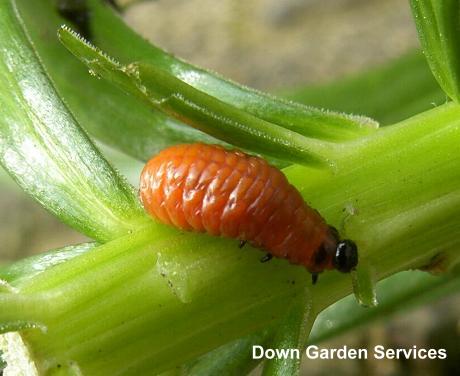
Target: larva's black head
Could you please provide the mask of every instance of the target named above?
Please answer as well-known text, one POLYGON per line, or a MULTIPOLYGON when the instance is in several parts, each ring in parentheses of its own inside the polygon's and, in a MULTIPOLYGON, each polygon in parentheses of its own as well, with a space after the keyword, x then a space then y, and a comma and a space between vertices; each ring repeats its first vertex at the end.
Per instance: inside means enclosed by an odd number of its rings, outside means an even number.
POLYGON ((358 253, 356 244, 350 240, 341 240, 338 231, 330 225, 322 244, 317 249, 314 254, 312 265, 309 270, 314 276, 314 283, 317 279, 317 274, 325 270, 335 269, 344 273, 348 273, 356 267, 358 262, 358 253))
POLYGON ((358 253, 356 244, 350 240, 343 240, 338 242, 333 260, 334 267, 339 271, 344 273, 348 273, 355 268, 358 262, 358 253))

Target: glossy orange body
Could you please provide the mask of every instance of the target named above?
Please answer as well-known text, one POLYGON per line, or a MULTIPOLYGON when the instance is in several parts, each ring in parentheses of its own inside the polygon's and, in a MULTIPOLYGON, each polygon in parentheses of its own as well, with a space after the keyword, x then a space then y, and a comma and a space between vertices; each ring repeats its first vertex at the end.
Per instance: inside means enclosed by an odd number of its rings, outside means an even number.
POLYGON ((253 246, 262 248, 274 256, 288 259, 291 263, 303 265, 314 273, 333 268, 331 259, 323 252, 319 255, 318 250, 326 245, 335 242, 331 229, 317 212, 306 204, 300 194, 287 180, 283 173, 259 157, 251 156, 239 151, 231 151, 215 145, 191 144, 174 146, 164 150, 150 160, 146 165, 141 175, 140 186, 140 198, 147 212, 161 221, 187 231, 207 232, 212 235, 230 237, 249 242, 253 246))

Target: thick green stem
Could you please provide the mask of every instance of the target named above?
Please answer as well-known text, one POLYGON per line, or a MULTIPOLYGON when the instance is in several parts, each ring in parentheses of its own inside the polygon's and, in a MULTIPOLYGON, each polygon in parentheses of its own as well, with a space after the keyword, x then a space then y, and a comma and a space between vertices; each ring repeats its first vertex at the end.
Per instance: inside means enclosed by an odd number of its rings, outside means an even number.
MULTIPOLYGON (((303 268, 290 265, 281 259, 262 264, 258 261, 261 253, 248 247, 240 251, 235 241, 182 232, 153 223, 149 228, 108 243, 54 267, 15 286, 18 291, 1 293, 4 301, 0 315, 0 322, 6 325, 18 317, 45 325, 47 334, 37 329, 21 331, 23 338, 33 351, 34 359, 42 371, 50 371, 61 365, 77 364, 85 374, 150 374, 172 368, 226 342, 267 326, 279 319, 284 313, 286 302, 298 295, 309 282, 309 276, 303 268), (22 307, 14 301, 27 301, 27 305, 22 307)), ((337 170, 333 173, 295 165, 285 170, 289 180, 300 189, 306 199, 346 236, 356 240, 360 250, 360 265, 373 265, 373 277, 377 280, 401 270, 438 264, 439 260, 450 260, 443 266, 446 271, 458 264, 460 192, 460 177, 458 147, 460 143, 460 107, 449 103, 399 124, 380 130, 376 134, 330 151, 337 154, 337 170)), ((316 313, 351 292, 350 276, 332 272, 320 276, 319 284, 310 290, 316 313)))
POLYGON ((393 126, 382 129, 375 135, 338 148, 337 174, 333 175, 322 171, 311 171, 312 178, 306 179, 307 168, 294 166, 286 170, 296 186, 300 188, 313 207, 318 207, 329 222, 337 225, 341 233, 356 240, 361 249, 361 257, 368 257, 368 262, 376 268, 379 275, 385 269, 385 274, 428 263, 430 258, 438 253, 455 247, 459 242, 451 235, 459 229, 460 221, 456 219, 460 204, 460 178, 458 146, 460 142, 460 108, 453 104, 448 104, 419 115, 393 126), (396 268, 388 270, 389 260, 395 261, 396 268), (440 239, 452 239, 452 244, 445 243, 440 239))
MULTIPOLYGON (((20 293, 6 295, 12 297, 11 302, 20 297, 34 307, 31 299, 37 298, 34 319, 46 325, 46 334, 36 330, 23 331, 23 337, 41 361, 39 368, 44 372, 73 361, 77 362, 84 373, 94 375, 122 372, 144 374, 174 366, 178 353, 183 352, 188 359, 203 352, 202 345, 192 346, 198 338, 212 348, 232 338, 235 332, 239 334, 261 328, 265 324, 280 317, 284 310, 282 302, 297 294, 300 286, 306 284, 305 271, 290 266, 279 270, 276 262, 267 267, 258 262, 259 252, 239 251, 234 241, 209 238, 203 235, 187 234, 170 238, 165 233, 176 231, 162 227, 162 236, 152 229, 112 242, 86 253, 37 276, 34 282, 30 281, 19 287, 20 293), (266 282, 271 279, 271 289, 265 288, 266 282), (299 287, 291 289, 293 280, 299 287), (50 358, 57 360, 49 365, 50 358), (203 241, 208 245, 203 250, 203 241)), ((20 307, 7 303, 0 316, 0 321, 4 322, 18 314, 20 307)))

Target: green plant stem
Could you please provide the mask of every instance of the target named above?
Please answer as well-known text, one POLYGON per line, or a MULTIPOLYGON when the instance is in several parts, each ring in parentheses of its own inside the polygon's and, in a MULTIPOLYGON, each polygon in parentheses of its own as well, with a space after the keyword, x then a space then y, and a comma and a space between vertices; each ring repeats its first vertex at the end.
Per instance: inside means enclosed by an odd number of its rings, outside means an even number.
MULTIPOLYGON (((0 323, 6 324, 17 317, 46 326, 46 335, 38 330, 22 331, 23 338, 34 350, 35 361, 43 368, 51 368, 74 361, 85 372, 92 375, 115 373, 152 373, 168 370, 222 344, 273 324, 284 314, 286 302, 298 295, 311 279, 303 268, 290 265, 282 260, 273 260, 267 264, 260 264, 260 252, 248 247, 239 251, 235 241, 188 233, 155 224, 151 227, 102 246, 44 272, 23 285, 17 286, 17 293, 1 293, 0 323)), ((357 241, 361 259, 365 259, 374 266, 374 279, 379 280, 398 271, 436 264, 439 259, 451 260, 443 267, 446 272, 458 265, 460 192, 460 179, 458 147, 460 140, 460 106, 448 104, 382 130, 342 150, 335 150, 339 162, 335 173, 298 166, 289 167, 285 171, 290 181, 300 189, 306 200, 347 236, 357 241)), ((317 313, 351 292, 350 276, 330 272, 320 276, 319 284, 310 290, 317 313)))
POLYGON ((162 237, 151 230, 115 241, 53 268, 51 273, 44 272, 31 281, 19 287, 20 294, 3 294, 3 305, 12 309, 0 312, 0 322, 17 317, 20 302, 27 301, 29 305, 23 311, 31 313, 34 306, 34 319, 46 325, 46 334, 32 330, 24 333, 24 337, 43 360, 52 356, 62 360, 77 359, 81 369, 91 375, 114 373, 121 370, 143 374, 171 367, 179 349, 190 355, 198 355, 202 346, 192 346, 198 335, 206 343, 214 345, 240 331, 241 325, 256 329, 278 317, 283 311, 282 302, 297 293, 298 289, 286 288, 295 279, 298 286, 306 285, 305 272, 298 268, 286 268, 280 271, 275 263, 266 268, 258 262, 259 252, 235 252, 235 242, 210 239, 202 235, 184 234, 178 237, 175 230, 163 227, 162 237), (265 282, 275 271, 275 276, 270 290, 264 289, 265 282), (235 297, 223 303, 222 296, 232 295, 239 291, 236 305, 235 297), (158 266, 167 257, 168 271, 158 266), (256 284, 248 288, 246 284, 258 275, 256 284), (167 238, 164 231, 174 233, 175 237, 167 238), (214 266, 204 274, 203 270, 215 262, 214 266), (237 274, 241 277, 237 280, 230 277, 237 274), (220 322, 231 324, 222 328, 220 322), (207 244, 203 253, 203 239, 207 244), (275 301, 278 309, 271 307, 275 301), (126 335, 131 338, 127 344, 126 335), (220 334, 215 337, 216 329, 220 334))

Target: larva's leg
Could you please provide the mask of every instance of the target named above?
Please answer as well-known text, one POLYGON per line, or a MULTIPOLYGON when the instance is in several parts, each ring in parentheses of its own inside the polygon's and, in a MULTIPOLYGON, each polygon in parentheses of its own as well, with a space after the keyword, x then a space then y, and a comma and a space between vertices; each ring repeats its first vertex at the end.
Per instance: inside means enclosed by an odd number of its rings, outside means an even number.
POLYGON ((317 283, 319 276, 319 274, 317 273, 313 273, 311 274, 312 280, 312 285, 315 285, 317 283))
POLYGON ((269 253, 268 253, 260 259, 260 262, 264 263, 270 261, 273 257, 273 255, 269 253))
POLYGON ((240 249, 244 247, 247 242, 246 240, 240 240, 239 243, 239 247, 240 249))

